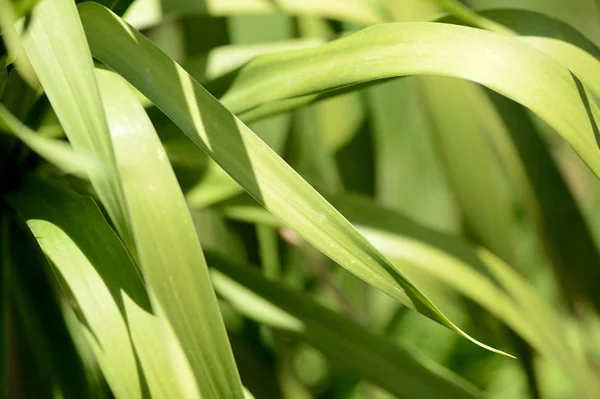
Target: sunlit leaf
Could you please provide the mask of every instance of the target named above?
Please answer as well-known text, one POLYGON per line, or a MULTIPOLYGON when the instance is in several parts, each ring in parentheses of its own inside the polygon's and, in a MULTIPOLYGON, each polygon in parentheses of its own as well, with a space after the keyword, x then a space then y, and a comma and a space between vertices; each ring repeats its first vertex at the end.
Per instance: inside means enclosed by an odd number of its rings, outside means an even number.
POLYGON ((101 6, 89 3, 78 6, 93 55, 125 78, 174 121, 198 145, 238 182, 249 193, 260 201, 271 212, 291 226, 317 248, 361 278, 411 307, 466 337, 472 339, 452 323, 408 280, 400 273, 377 251, 330 205, 303 180, 259 138, 207 92, 180 67, 135 30, 122 23, 120 19, 101 6), (105 46, 109 37, 112 46, 105 46))

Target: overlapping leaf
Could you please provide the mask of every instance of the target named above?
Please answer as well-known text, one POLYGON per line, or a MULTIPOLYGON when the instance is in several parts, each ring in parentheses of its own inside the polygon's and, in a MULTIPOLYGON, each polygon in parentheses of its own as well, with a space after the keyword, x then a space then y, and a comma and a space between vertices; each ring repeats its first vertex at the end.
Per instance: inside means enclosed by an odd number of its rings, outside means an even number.
POLYGON ((245 112, 265 103, 305 96, 380 79, 406 75, 425 74, 454 76, 482 84, 522 104, 537 114, 562 135, 596 174, 600 174, 599 152, 597 142, 597 107, 570 71, 550 57, 516 38, 454 25, 426 23, 398 23, 375 26, 317 48, 258 57, 241 70, 231 88, 222 98, 223 103, 234 112, 245 112))
POLYGON ((361 278, 411 307, 463 335, 468 336, 453 324, 408 280, 398 272, 329 204, 285 163, 259 138, 207 92, 178 65, 132 28, 126 25, 108 10, 98 5, 90 3, 78 6, 93 55, 125 78, 166 114, 198 145, 235 179, 249 193, 263 203, 266 208, 291 226, 317 248, 361 278))
POLYGON ((205 397, 243 397, 242 389, 200 247, 183 196, 158 138, 145 112, 127 85, 109 72, 98 72, 102 88, 100 96, 91 57, 74 4, 67 0, 45 0, 36 8, 32 24, 24 40, 24 45, 49 99, 75 150, 98 161, 87 170, 91 180, 125 242, 136 259, 145 277, 156 318, 146 315, 135 315, 139 323, 151 326, 130 331, 141 347, 138 354, 151 391, 158 396, 172 395, 178 397, 180 388, 186 396, 195 396, 197 388, 205 397), (176 366, 163 369, 168 359, 176 366), (162 332, 155 330, 162 324, 162 332), (170 382, 161 384, 161 378, 170 382))

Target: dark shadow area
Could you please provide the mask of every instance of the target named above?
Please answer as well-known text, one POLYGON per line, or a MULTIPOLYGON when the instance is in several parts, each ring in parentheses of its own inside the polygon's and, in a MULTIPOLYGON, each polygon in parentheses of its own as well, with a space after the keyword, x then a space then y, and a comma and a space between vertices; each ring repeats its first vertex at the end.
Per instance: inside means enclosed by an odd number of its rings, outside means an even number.
MULTIPOLYGON (((45 257, 31 233, 24 224, 14 221, 11 226, 9 234, 10 264, 3 267, 10 267, 10 284, 15 310, 24 328, 20 329, 32 350, 38 364, 43 371, 40 375, 49 374, 50 381, 58 381, 65 398, 81 398, 90 397, 83 365, 63 317, 59 301, 57 287, 50 284, 53 280, 45 257)), ((27 385, 31 385, 30 377, 35 374, 27 371, 27 385)))
POLYGON ((571 72, 571 75, 576 86, 580 97, 585 108, 588 118, 589 118, 590 126, 593 131, 597 146, 600 150, 600 132, 592 110, 590 104, 590 100, 587 93, 580 80, 571 72))
MULTIPOLYGON (((123 300, 123 294, 127 296, 146 312, 152 313, 151 306, 140 276, 133 262, 116 233, 111 229, 98 208, 91 198, 81 196, 60 186, 31 177, 25 177, 16 191, 10 192, 5 195, 9 203, 19 214, 24 220, 40 220, 48 222, 59 228, 68 236, 94 267, 96 271, 104 281, 125 320, 126 316, 123 300)), ((68 287, 67 283, 61 276, 60 280, 63 290, 68 287)), ((82 322, 89 327, 88 323, 83 318, 82 322)), ((71 292, 67 289, 66 294, 71 292)))
MULTIPOLYGON (((105 284, 118 308, 126 326, 128 322, 123 300, 124 294, 146 312, 152 313, 151 306, 141 278, 131 258, 117 235, 111 228, 92 199, 76 194, 61 186, 31 177, 25 176, 17 190, 5 194, 5 198, 24 220, 34 220, 48 222, 60 229, 66 234, 89 261, 105 284)), ((102 349, 102 344, 93 328, 80 309, 71 286, 58 267, 53 266, 54 273, 63 291, 68 298, 79 320, 95 338, 96 344, 102 349)), ((136 363, 143 397, 149 397, 148 388, 136 353, 136 363)), ((35 237, 39 241, 44 237, 35 237)))

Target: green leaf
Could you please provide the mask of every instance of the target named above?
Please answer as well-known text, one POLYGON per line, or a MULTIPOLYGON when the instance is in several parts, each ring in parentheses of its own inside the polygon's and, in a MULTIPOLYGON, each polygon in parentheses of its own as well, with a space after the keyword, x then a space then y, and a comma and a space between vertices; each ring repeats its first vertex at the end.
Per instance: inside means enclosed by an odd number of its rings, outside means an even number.
MULTIPOLYGON (((10 260, 10 264, 6 264, 4 273, 10 273, 11 284, 10 291, 7 286, 5 292, 12 294, 15 316, 22 323, 23 329, 13 328, 25 337, 31 348, 41 372, 45 374, 51 384, 56 396, 69 397, 93 397, 86 370, 67 327, 60 302, 62 298, 58 296, 53 279, 47 279, 53 275, 44 255, 37 246, 35 239, 26 227, 12 223, 5 253, 10 260)), ((2 324, 8 326, 14 323, 2 324)), ((34 370, 26 370, 30 373, 34 370)))
MULTIPOLYGON (((477 18, 483 18, 489 22, 500 25, 510 30, 509 34, 520 34, 519 39, 541 51, 546 53, 570 70, 598 95, 600 91, 600 50, 597 45, 570 25, 557 19, 535 12, 523 10, 488 10, 480 13, 477 18)), ((466 18, 456 15, 465 23, 477 26, 470 18, 466 18)), ((442 18, 440 22, 461 23, 452 18, 442 18)))
POLYGON ((74 307, 79 313, 79 320, 88 342, 94 352, 105 377, 116 398, 142 398, 142 388, 133 345, 130 338, 128 324, 134 334, 137 326, 142 334, 156 333, 156 329, 146 330, 149 325, 137 325, 134 316, 149 315, 150 305, 143 284, 135 267, 116 234, 112 231, 91 199, 76 195, 51 184, 27 177, 16 191, 5 194, 5 198, 26 222, 51 264, 64 292, 74 301, 74 307))
POLYGON ((420 74, 453 76, 477 82, 526 106, 549 124, 565 139, 596 174, 600 175, 600 152, 598 148, 596 123, 597 107, 571 73, 554 59, 516 38, 465 27, 444 24, 422 23, 380 24, 317 48, 258 57, 241 70, 231 88, 222 98, 223 104, 236 113, 250 110, 262 104, 316 93, 390 77, 420 74))
POLYGON ((74 4, 69 0, 43 0, 34 8, 33 19, 22 40, 25 50, 59 121, 76 152, 92 162, 87 170, 91 183, 101 199, 117 229, 123 236, 127 244, 131 244, 131 233, 128 227, 122 190, 114 179, 118 174, 114 160, 114 154, 97 84, 94 78, 93 61, 74 4))
POLYGON ((253 196, 275 215, 283 220, 317 248, 361 278, 411 307, 466 337, 470 338, 447 319, 414 285, 395 269, 330 205, 303 180, 261 140, 209 94, 178 65, 155 47, 139 33, 125 24, 107 9, 91 3, 79 5, 80 13, 93 55, 125 78, 164 112, 197 144, 253 196))
POLYGON ((99 90, 89 50, 75 6, 68 0, 44 0, 35 10, 32 25, 24 41, 26 49, 55 112, 74 148, 79 154, 95 156, 98 162, 87 170, 91 181, 131 253, 139 262, 157 318, 141 313, 134 314, 137 325, 149 325, 145 331, 132 331, 132 335, 143 349, 139 351, 140 362, 152 393, 158 397, 173 396, 197 396, 197 388, 205 397, 242 397, 243 393, 201 250, 182 194, 161 144, 143 108, 123 80, 110 72, 98 71, 96 75, 102 86, 99 90), (149 336, 149 332, 162 337, 158 344, 149 336))
POLYGON ((46 137, 33 131, 19 121, 4 105, 0 104, 0 130, 4 130, 12 133, 38 154, 52 164, 67 173, 74 173, 81 177, 86 177, 87 161, 73 150, 69 144, 63 141, 46 137))
POLYGON ((164 316, 185 353, 203 396, 216 398, 243 397, 242 388, 212 287, 202 252, 187 205, 165 152, 155 131, 141 104, 122 78, 110 71, 97 70, 97 76, 113 142, 117 165, 127 205, 127 212, 134 237, 139 263, 150 293, 153 307, 158 315, 164 316))

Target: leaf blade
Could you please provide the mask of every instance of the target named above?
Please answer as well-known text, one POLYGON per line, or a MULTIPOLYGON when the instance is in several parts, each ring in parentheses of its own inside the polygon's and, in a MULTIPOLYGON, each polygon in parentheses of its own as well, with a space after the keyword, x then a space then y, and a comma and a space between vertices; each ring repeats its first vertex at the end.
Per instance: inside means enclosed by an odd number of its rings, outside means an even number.
POLYGON ((252 195, 260 200, 269 210, 292 226, 316 247, 361 278, 410 306, 469 339, 475 341, 451 322, 408 280, 394 269, 342 216, 305 182, 262 141, 209 94, 178 65, 137 32, 123 23, 106 9, 91 3, 79 5, 80 12, 94 56, 119 73, 151 100, 176 123, 198 145, 214 159, 252 195), (111 37, 111 47, 106 46, 107 34, 111 37), (136 62, 131 62, 130 54, 136 54, 136 62))

